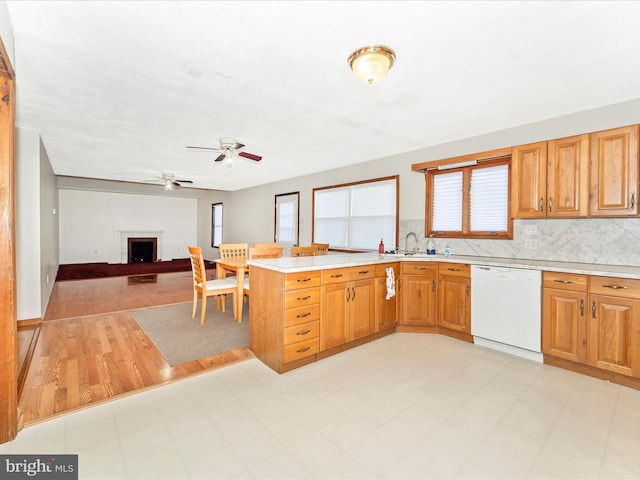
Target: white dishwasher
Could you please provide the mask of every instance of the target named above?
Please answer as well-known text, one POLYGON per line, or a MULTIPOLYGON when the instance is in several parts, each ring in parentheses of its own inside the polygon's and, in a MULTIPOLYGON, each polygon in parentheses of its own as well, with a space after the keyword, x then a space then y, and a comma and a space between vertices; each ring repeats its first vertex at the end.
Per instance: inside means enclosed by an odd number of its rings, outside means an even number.
POLYGON ((541 342, 541 271, 511 268, 481 266, 471 265, 471 331, 476 344, 484 346, 537 361, 542 363, 541 342))

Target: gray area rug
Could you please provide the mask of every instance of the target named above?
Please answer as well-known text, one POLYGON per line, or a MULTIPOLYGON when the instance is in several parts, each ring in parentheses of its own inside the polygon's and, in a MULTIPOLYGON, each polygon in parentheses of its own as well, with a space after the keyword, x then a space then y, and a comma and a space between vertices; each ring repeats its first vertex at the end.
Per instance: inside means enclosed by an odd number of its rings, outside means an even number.
POLYGON ((191 318, 192 302, 132 311, 128 312, 156 346, 172 367, 187 362, 248 345, 248 322, 245 304, 245 313, 242 324, 234 321, 230 301, 226 313, 216 310, 215 303, 215 298, 211 297, 208 302, 204 326, 199 324, 201 304, 199 300, 196 318, 191 318))

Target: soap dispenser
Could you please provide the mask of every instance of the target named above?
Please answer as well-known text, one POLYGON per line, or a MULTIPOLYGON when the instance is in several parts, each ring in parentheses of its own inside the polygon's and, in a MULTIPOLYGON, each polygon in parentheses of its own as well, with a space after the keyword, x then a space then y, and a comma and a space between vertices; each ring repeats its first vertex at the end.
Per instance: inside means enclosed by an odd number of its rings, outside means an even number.
POLYGON ((427 254, 430 255, 435 255, 436 252, 435 247, 435 242, 432 233, 428 238, 426 246, 427 254))

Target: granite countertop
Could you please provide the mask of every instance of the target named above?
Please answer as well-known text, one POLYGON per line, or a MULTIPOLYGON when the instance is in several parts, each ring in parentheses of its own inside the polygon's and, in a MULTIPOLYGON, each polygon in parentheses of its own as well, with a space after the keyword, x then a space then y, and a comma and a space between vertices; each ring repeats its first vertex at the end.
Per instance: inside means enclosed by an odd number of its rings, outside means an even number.
POLYGON ((574 262, 564 262, 543 260, 491 257, 454 255, 446 256, 442 254, 431 255, 421 254, 410 255, 396 254, 380 254, 372 252, 370 253, 333 253, 328 255, 305 257, 284 257, 276 259, 257 259, 248 261, 248 265, 286 273, 356 266, 367 264, 379 264, 400 261, 428 261, 445 262, 513 268, 519 268, 559 272, 640 279, 640 267, 620 265, 591 264, 574 262))

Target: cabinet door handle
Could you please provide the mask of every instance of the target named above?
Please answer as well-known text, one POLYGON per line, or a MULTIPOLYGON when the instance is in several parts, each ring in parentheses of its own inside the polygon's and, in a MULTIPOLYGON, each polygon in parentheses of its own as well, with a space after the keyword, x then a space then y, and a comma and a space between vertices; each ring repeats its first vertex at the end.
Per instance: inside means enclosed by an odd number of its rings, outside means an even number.
POLYGON ((543 212, 544 212, 544 199, 542 196, 540 199, 540 211, 543 212))
POLYGON ((573 284, 577 283, 575 281, 565 280, 558 279, 554 279, 553 281, 558 283, 567 284, 573 284))
POLYGON ((548 212, 552 212, 553 204, 552 197, 550 197, 549 200, 549 205, 548 212))
POLYGON ((468 298, 470 294, 470 287, 468 284, 466 287, 466 294, 468 298))
POLYGON ((311 312, 307 312, 303 314, 299 314, 295 317, 300 318, 304 318, 311 315, 311 312))
POLYGON ((602 287, 616 290, 619 289, 626 289, 629 287, 625 286, 615 285, 603 284, 602 287))
POLYGON ((333 274, 329 277, 334 278, 339 278, 343 276, 343 274, 333 274))
POLYGON ((432 292, 433 292, 437 291, 435 290, 436 288, 436 284, 435 280, 432 280, 432 292))
POLYGON ((414 267, 414 270, 419 271, 425 270, 428 268, 424 267, 414 267))
POLYGON ((631 209, 633 210, 635 207, 635 192, 632 192, 631 195, 631 209))
POLYGON ((580 316, 584 317, 584 301, 582 298, 580 301, 580 316))
POLYGON ((352 300, 355 300, 356 293, 355 291, 355 287, 352 287, 352 300))
POLYGON ((592 318, 595 319, 596 319, 596 302, 594 301, 592 301, 592 309, 591 307, 592 313, 592 318))
POLYGON ((307 351, 312 347, 308 346, 297 350, 296 353, 302 353, 307 351))
POLYGON ((303 279, 297 279, 297 282, 306 282, 311 281, 311 278, 307 278, 303 279))
POLYGON ((303 301, 307 300, 311 298, 311 295, 307 295, 309 296, 301 297, 297 297, 298 302, 299 301, 303 301))
POLYGON ((447 268, 447 270, 451 271, 455 271, 457 272, 461 270, 458 268, 447 268))
POLYGON ((359 271, 358 274, 364 275, 362 274, 367 274, 370 272, 367 270, 363 270, 365 271, 359 271))
POLYGON ((351 293, 349 288, 347 286, 346 292, 347 290, 347 300, 345 301, 349 302, 350 300, 351 293))
POLYGON ((305 335, 310 333, 312 331, 308 329, 307 330, 301 331, 296 333, 296 335, 305 335))

